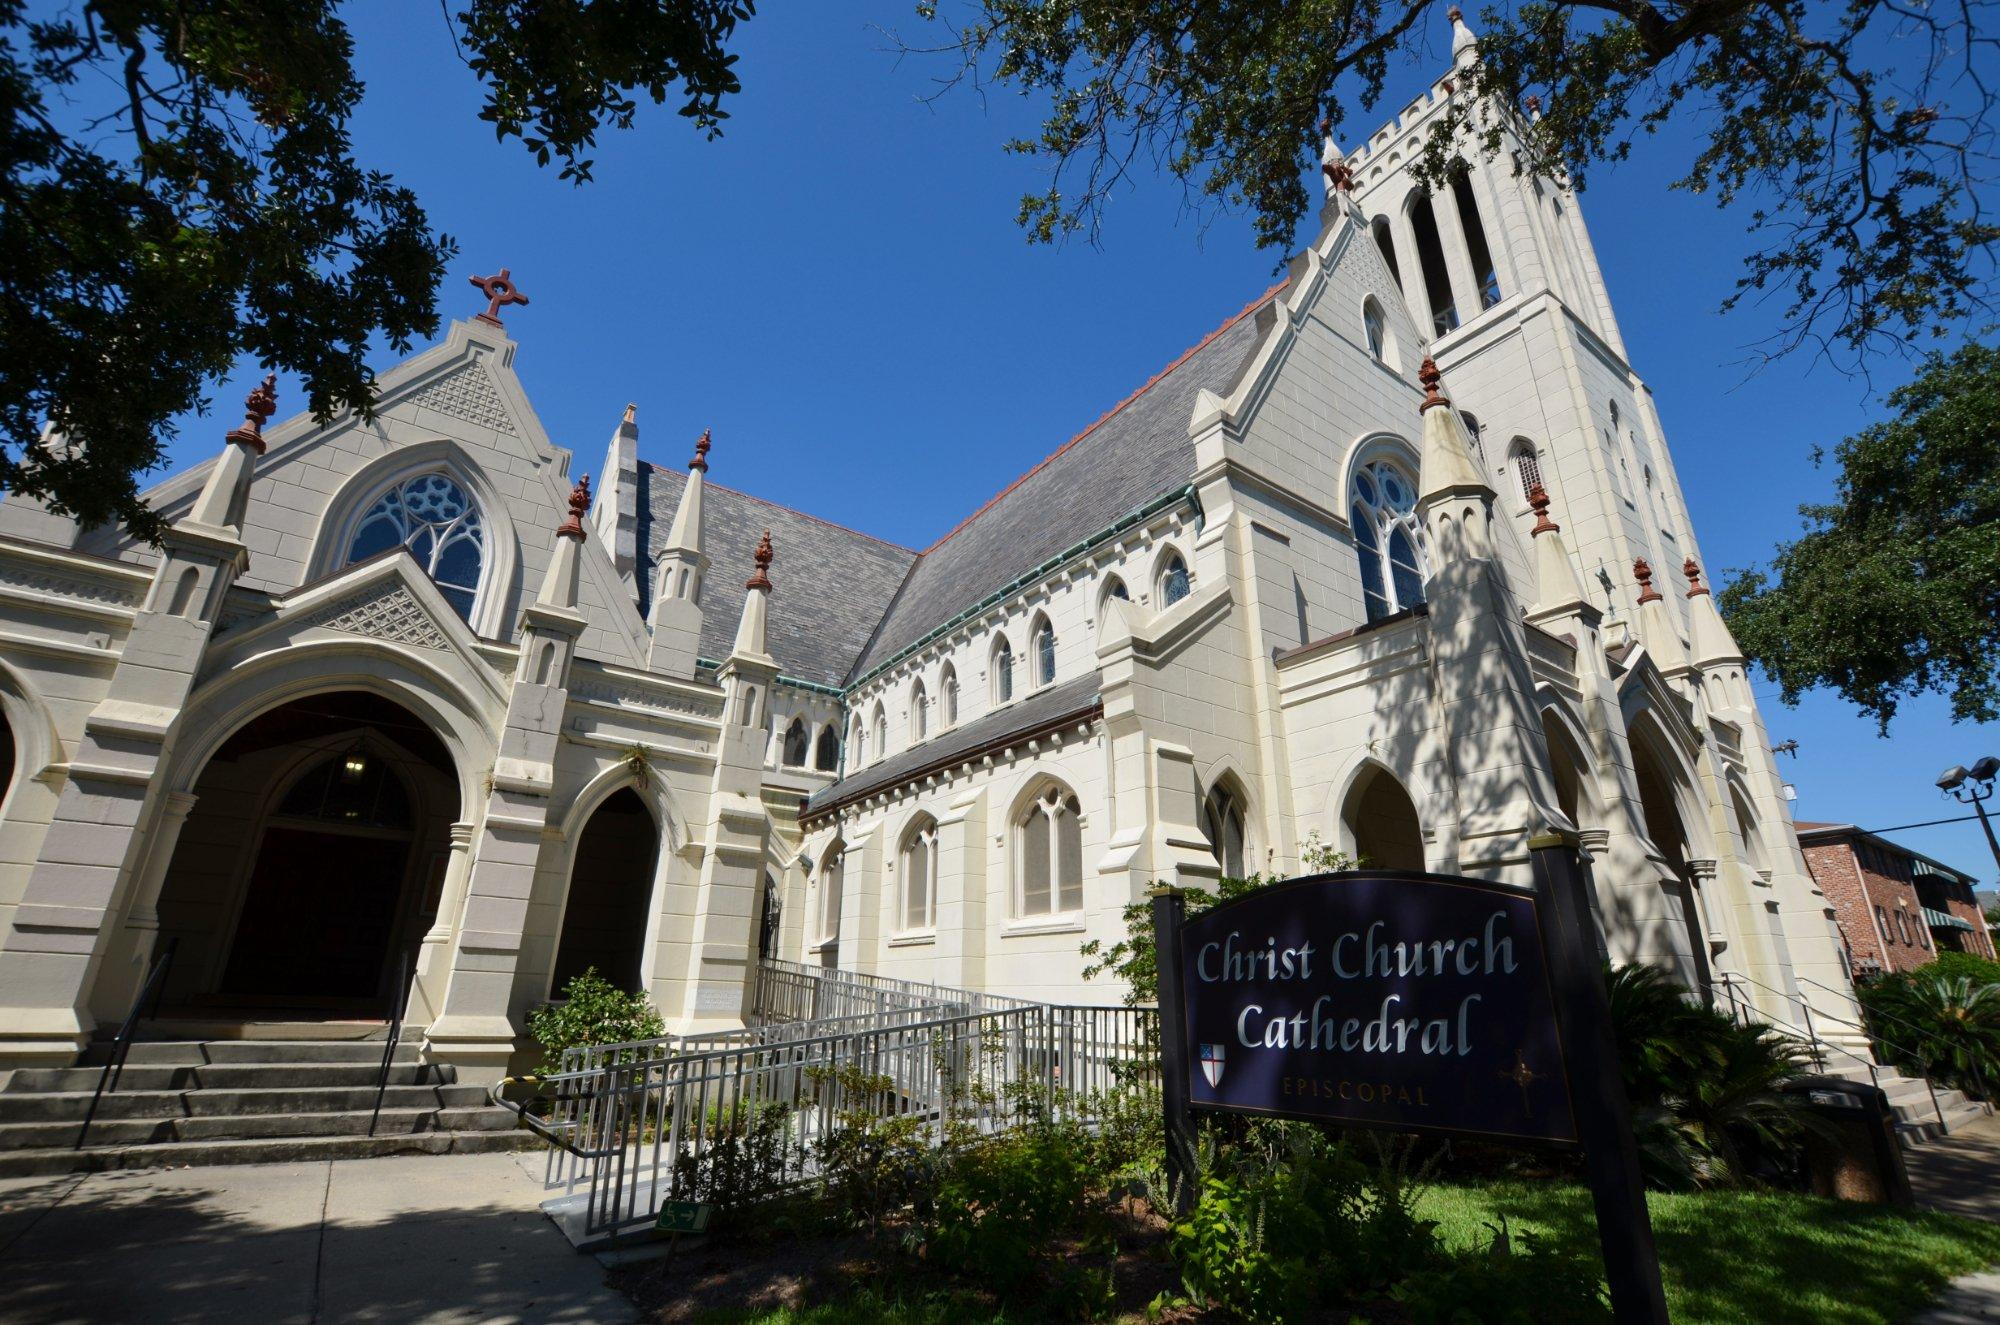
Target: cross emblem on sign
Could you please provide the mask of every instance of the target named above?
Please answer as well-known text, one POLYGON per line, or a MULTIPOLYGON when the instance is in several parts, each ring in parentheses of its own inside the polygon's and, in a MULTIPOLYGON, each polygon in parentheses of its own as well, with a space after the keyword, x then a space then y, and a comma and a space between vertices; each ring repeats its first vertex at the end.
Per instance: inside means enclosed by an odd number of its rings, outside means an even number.
POLYGON ((1516 1062, 1513 1068, 1501 1071, 1499 1075, 1504 1079, 1512 1081, 1520 1090, 1525 1111, 1532 1117, 1532 1108, 1529 1102, 1528 1087, 1535 1081, 1541 1079, 1543 1074, 1538 1074, 1528 1067, 1521 1051, 1517 1049, 1516 1062))
POLYGON ((497 326, 502 325, 498 312, 502 307, 513 304, 525 305, 530 302, 511 279, 510 269, 502 268, 497 275, 469 277, 469 283, 481 289, 490 301, 487 309, 476 317, 497 326))

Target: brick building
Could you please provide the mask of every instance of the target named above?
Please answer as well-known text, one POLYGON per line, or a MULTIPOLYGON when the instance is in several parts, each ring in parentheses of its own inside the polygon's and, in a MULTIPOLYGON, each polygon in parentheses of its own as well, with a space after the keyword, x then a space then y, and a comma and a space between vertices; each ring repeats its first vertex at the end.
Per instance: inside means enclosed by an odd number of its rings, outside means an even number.
POLYGON ((1801 849, 1814 879, 1833 908, 1855 976, 1887 971, 1908 971, 1933 960, 1939 950, 1958 950, 1994 958, 1994 945, 1973 892, 1975 878, 1852 825, 1799 821, 1796 826, 1801 849))

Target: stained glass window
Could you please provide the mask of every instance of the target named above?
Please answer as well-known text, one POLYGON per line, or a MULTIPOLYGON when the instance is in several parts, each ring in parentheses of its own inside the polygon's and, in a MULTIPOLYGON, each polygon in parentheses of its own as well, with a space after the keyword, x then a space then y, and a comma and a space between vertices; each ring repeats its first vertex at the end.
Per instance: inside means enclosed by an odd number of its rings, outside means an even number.
POLYGON ((1375 461, 1356 473, 1351 517, 1366 612, 1371 621, 1424 602, 1425 570, 1419 546, 1415 511, 1415 485, 1403 470, 1387 461, 1375 461))
POLYGON ((363 517, 348 553, 349 564, 401 546, 405 546, 462 618, 471 619, 485 557, 485 526, 478 506, 449 475, 429 473, 407 480, 382 495, 363 517))

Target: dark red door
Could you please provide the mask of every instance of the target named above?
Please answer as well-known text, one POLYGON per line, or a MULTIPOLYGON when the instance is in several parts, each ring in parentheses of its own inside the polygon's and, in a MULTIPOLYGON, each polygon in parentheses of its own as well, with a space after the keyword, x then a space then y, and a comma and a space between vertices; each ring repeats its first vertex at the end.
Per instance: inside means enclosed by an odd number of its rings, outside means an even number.
POLYGON ((377 999, 406 871, 408 842, 273 826, 267 829, 251 878, 222 985, 225 994, 342 1001, 377 999))

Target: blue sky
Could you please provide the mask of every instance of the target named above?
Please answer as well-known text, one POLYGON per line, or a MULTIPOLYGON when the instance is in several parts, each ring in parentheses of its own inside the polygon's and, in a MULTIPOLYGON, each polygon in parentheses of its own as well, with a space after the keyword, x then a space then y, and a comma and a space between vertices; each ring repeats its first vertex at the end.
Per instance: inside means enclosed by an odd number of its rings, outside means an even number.
MULTIPOLYGON (((515 363, 551 436, 593 470, 627 400, 638 402, 643 456, 679 464, 702 427, 714 428, 713 479, 913 547, 923 547, 1269 285, 1276 256, 1253 248, 1246 218, 1188 214, 1173 182, 1143 182, 1111 207, 1102 246, 1030 247, 1012 220, 1021 195, 1038 185, 1037 166, 1000 148, 1034 124, 1034 105, 1004 91, 922 100, 949 65, 897 56, 884 28, 927 39, 911 0, 769 5, 740 34, 742 92, 721 140, 704 141, 668 110, 648 108, 633 131, 602 138, 593 185, 572 188, 477 120, 478 87, 457 58, 438 6, 398 0, 360 0, 346 7, 368 93, 353 133, 360 158, 410 185, 461 250, 442 291, 441 313, 462 317, 484 306, 465 278, 507 265, 532 303, 505 316, 521 347, 515 363)), ((1655 391, 1711 571, 1753 565, 1799 526, 1797 505, 1826 496, 1832 481, 1808 456, 1880 415, 1882 393, 1908 373, 1897 363, 1878 364, 1873 387, 1797 357, 1750 375, 1746 348, 1774 329, 1776 308, 1717 314, 1745 251, 1744 219, 1665 188, 1686 152, 1671 135, 1591 180, 1582 202, 1634 365, 1655 391)), ((1787 710, 1765 685, 1771 738, 1801 743, 1781 769, 1798 788, 1797 817, 1886 827, 1959 813, 1931 784, 1941 767, 2000 750, 2000 726, 1952 726, 1940 701, 1909 703, 1887 738, 1832 695, 1787 710)), ((1974 823, 1897 833, 1909 845, 1991 881, 1996 870, 1974 823)), ((254 376, 246 364, 208 418, 186 420, 172 467, 211 455, 254 376)), ((1425 84, 1432 68, 1410 66, 1390 82, 1388 105, 1425 84)), ((1378 117, 1355 115, 1345 137, 1356 142, 1378 117)), ((1441 59, 1449 41, 1440 5, 1433 35, 1441 59)))

